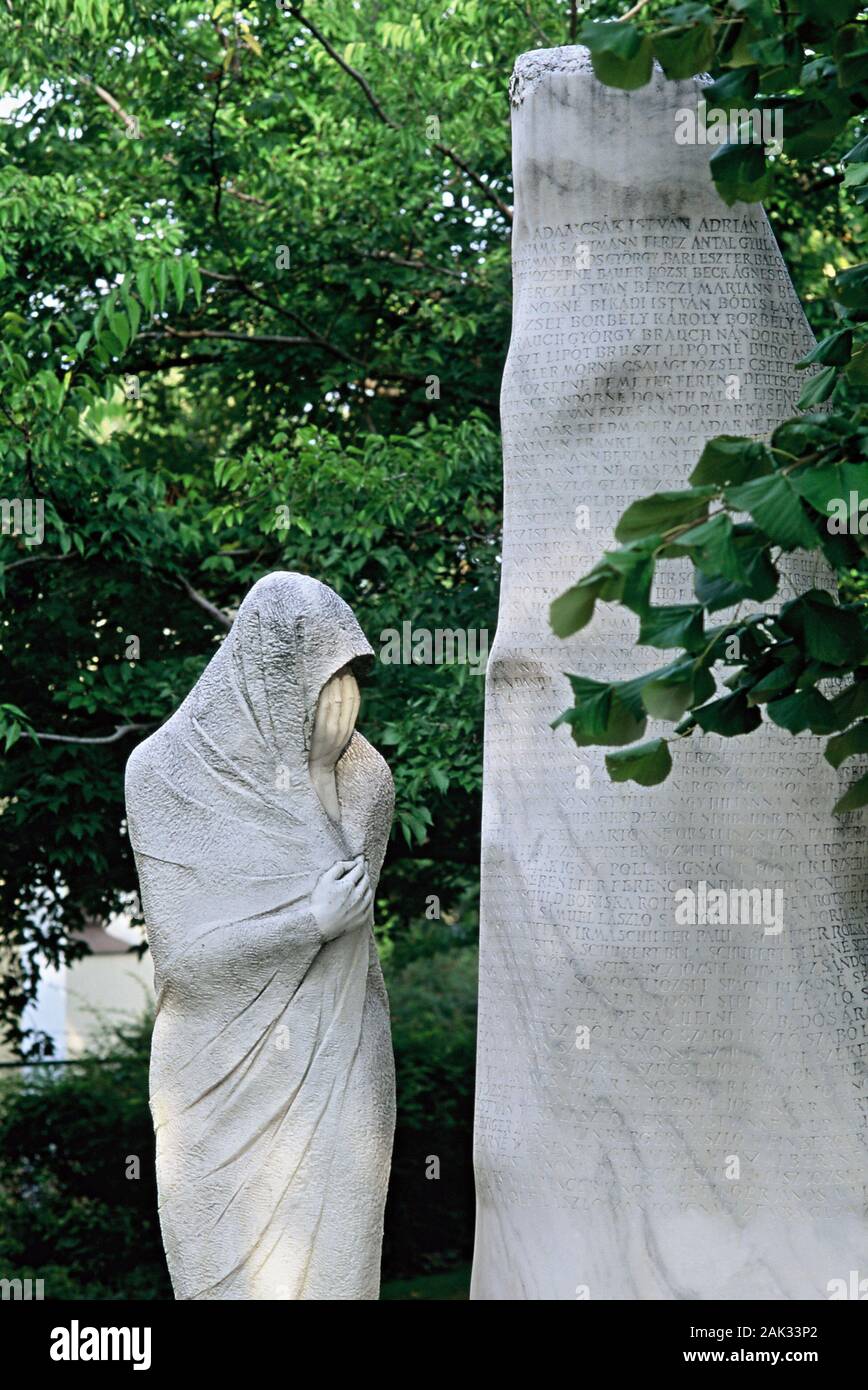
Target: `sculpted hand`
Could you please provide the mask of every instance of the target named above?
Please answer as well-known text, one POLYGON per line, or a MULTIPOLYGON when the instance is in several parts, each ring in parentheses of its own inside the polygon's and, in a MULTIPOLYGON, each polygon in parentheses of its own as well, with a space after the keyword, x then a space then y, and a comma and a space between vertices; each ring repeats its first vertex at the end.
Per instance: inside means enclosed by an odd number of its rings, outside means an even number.
POLYGON ((373 894, 363 854, 351 860, 338 862, 320 877, 311 896, 311 909, 322 934, 328 942, 370 922, 373 905, 373 894))

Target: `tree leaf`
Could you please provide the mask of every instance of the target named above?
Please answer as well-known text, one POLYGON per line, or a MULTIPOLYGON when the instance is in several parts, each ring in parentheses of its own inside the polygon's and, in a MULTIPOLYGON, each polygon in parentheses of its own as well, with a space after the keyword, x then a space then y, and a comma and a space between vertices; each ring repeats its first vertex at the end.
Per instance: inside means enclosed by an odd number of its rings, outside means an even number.
POLYGON ((162 259, 154 265, 153 275, 160 312, 165 310, 165 303, 168 284, 168 264, 166 259, 162 259))
POLYGON ((863 386, 868 385, 868 344, 864 344, 854 353, 846 369, 847 379, 857 385, 863 386))
POLYGON ((832 732, 839 727, 833 704, 813 687, 770 701, 766 707, 767 715, 773 723, 795 735, 809 729, 812 733, 824 735, 832 732))
POLYGON ((837 369, 834 365, 825 367, 807 383, 798 401, 798 408, 803 409, 809 409, 826 401, 831 395, 837 381, 837 369))
POLYGON ((703 643, 703 609, 698 605, 675 605, 666 607, 650 607, 641 618, 638 644, 661 648, 679 647, 692 652, 703 643))
POLYGON ((558 638, 566 638, 585 627, 593 615, 596 600, 602 583, 588 576, 560 595, 551 603, 549 613, 551 629, 558 638))
POLYGON ((860 661, 866 653, 866 635, 858 613, 840 608, 828 593, 814 589, 784 605, 776 620, 781 628, 798 642, 814 659, 836 667, 849 667, 860 661))
POLYGON ((848 529, 850 524, 851 513, 857 529, 861 526, 860 506, 852 507, 854 492, 859 502, 868 502, 868 464, 834 464, 822 467, 802 469, 790 475, 791 487, 825 518, 842 508, 846 510, 848 529))
POLYGON ((762 723, 760 711, 755 707, 749 706, 744 692, 737 692, 731 695, 720 698, 693 711, 693 717, 703 730, 716 733, 724 737, 733 737, 750 732, 762 723))
POLYGON ((860 86, 868 81, 868 43, 863 25, 849 24, 837 31, 834 49, 840 87, 860 86))
POLYGON ((697 487, 685 490, 660 492, 634 502, 622 515, 615 530, 615 536, 620 541, 629 541, 660 533, 694 518, 698 521, 706 515, 708 499, 717 491, 712 487, 697 487))
POLYGON ((721 108, 727 111, 733 107, 738 108, 750 107, 758 88, 758 71, 756 67, 744 66, 724 73, 703 90, 708 109, 721 108))
POLYGON ((566 711, 554 721, 552 727, 569 724, 573 741, 579 746, 598 745, 618 746, 635 742, 645 732, 646 720, 638 689, 632 682, 606 683, 571 675, 569 679, 575 699, 574 707, 566 711))
POLYGON ((646 84, 651 78, 653 63, 653 51, 650 39, 639 32, 632 24, 613 21, 589 21, 583 26, 579 40, 589 48, 594 72, 599 82, 625 90, 634 90, 646 84))
POLYGON ((795 364, 797 369, 802 369, 815 363, 826 365, 845 365, 850 359, 852 348, 853 336, 852 329, 846 328, 839 330, 828 336, 816 345, 808 355, 795 364))
POLYGON ((839 273, 833 285, 833 293, 836 300, 851 311, 865 311, 868 307, 868 261, 839 273))
POLYGON ((739 144, 725 144, 711 157, 710 166, 715 185, 723 201, 729 206, 738 201, 749 203, 762 201, 770 191, 773 177, 770 166, 766 164, 764 147, 758 144, 739 144))
POLYGON ((829 740, 826 746, 824 755, 828 762, 836 769, 840 766, 842 762, 850 757, 868 753, 868 719, 849 729, 845 732, 829 740))
POLYGON ((169 263, 172 282, 175 293, 176 303, 179 310, 183 307, 185 288, 185 270, 183 257, 172 257, 169 263))
POLYGON ((819 536, 804 510, 798 495, 793 489, 788 478, 779 472, 725 489, 726 502, 737 510, 749 513, 758 527, 776 544, 787 550, 798 548, 813 549, 819 545, 819 536))
POLYGON ((691 484, 737 484, 771 473, 773 469, 771 457, 764 445, 747 437, 722 435, 715 437, 706 443, 699 460, 690 477, 691 484))
POLYGON ((633 781, 642 786, 654 786, 665 780, 672 768, 672 761, 667 742, 664 738, 656 738, 645 743, 605 755, 605 761, 608 773, 613 782, 633 781))
POLYGON ((833 809, 834 814, 838 814, 861 808, 868 803, 868 772, 858 779, 836 803, 833 809))
POLYGON ((591 619, 597 598, 608 602, 621 601, 636 612, 643 612, 647 608, 654 567, 652 551, 648 544, 641 542, 615 551, 605 553, 602 560, 585 576, 567 591, 554 600, 550 607, 550 623, 556 635, 565 638, 582 629, 591 619))
POLYGON ((201 305, 202 293, 202 280, 199 268, 195 261, 191 259, 188 255, 185 259, 186 270, 193 290, 197 306, 201 305))
POLYGON ((650 718, 678 721, 689 708, 710 698, 715 693, 715 680, 707 669, 693 661, 683 661, 663 670, 644 680, 641 692, 642 702, 650 718))
POLYGON ((857 680, 834 698, 833 702, 838 720, 838 728, 845 728, 853 721, 868 715, 868 680, 857 680))
POLYGON ((715 31, 711 24, 701 20, 700 22, 678 26, 656 33, 653 37, 653 51, 666 77, 671 80, 683 80, 705 72, 710 65, 715 52, 715 31))
POLYGON ((777 664, 772 671, 751 686, 747 693, 748 703, 753 705, 762 703, 775 698, 790 690, 797 680, 801 667, 799 662, 777 664))
POLYGON ((154 299, 150 264, 145 264, 136 271, 135 280, 139 295, 148 314, 152 314, 154 306, 154 299))

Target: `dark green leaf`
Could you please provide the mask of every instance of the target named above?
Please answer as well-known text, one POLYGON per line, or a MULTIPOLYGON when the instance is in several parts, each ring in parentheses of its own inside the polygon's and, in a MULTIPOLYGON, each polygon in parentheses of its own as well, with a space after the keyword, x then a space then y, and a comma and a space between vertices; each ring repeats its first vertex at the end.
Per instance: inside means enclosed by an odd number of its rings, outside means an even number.
POLYGON ((788 663, 775 666, 773 670, 751 686, 747 694, 748 704, 759 704, 775 698, 791 688, 797 679, 800 668, 799 664, 788 663))
POLYGON ((633 90, 645 85, 650 80, 653 64, 653 52, 650 39, 642 34, 630 23, 590 21, 584 24, 580 39, 590 50, 594 73, 601 83, 626 90, 633 90))
POLYGON ((838 80, 841 87, 860 86, 868 82, 868 42, 864 25, 849 24, 837 31, 834 49, 838 72, 838 80))
POLYGON ((858 349, 853 355, 846 370, 847 379, 855 384, 863 386, 868 385, 868 343, 858 349))
POLYGON ((700 458, 689 479, 692 484, 736 484, 771 473, 773 467, 770 455, 764 445, 746 437, 724 436, 715 437, 706 443, 700 458))
POLYGON ((613 782, 633 781, 642 786, 654 786, 665 780, 671 770, 672 761, 667 742, 662 738, 656 738, 645 743, 605 755, 606 767, 613 782))
POLYGON ((588 577, 572 587, 553 601, 550 607, 550 626, 558 638, 566 638, 585 627, 593 615, 596 600, 599 595, 600 581, 588 577))
POLYGON ((836 300, 846 308, 856 312, 868 309, 868 261, 839 273, 833 285, 833 293, 836 300))
POLYGON ((850 757, 868 753, 868 721, 863 721, 836 737, 830 739, 826 746, 824 755, 828 762, 836 769, 840 766, 842 762, 850 757))
POLYGON ((709 109, 725 109, 750 107, 758 87, 758 72, 755 67, 745 66, 725 73, 704 89, 703 94, 709 109))
POLYGON ((838 814, 858 809, 868 804, 868 772, 858 779, 836 803, 833 809, 834 813, 838 814))
POLYGON ((703 609, 697 605, 675 605, 666 607, 650 607, 641 618, 638 644, 662 649, 677 647, 693 652, 703 642, 703 609))
POLYGON ((643 704, 649 716, 656 719, 676 721, 691 707, 708 699, 714 694, 715 688, 714 678, 706 668, 692 661, 678 662, 644 681, 641 692, 643 704))
POLYGON ((866 645, 865 633, 858 613, 840 608, 831 596, 823 591, 814 589, 784 605, 777 620, 781 628, 796 639, 814 659, 836 667, 850 666, 859 661, 865 653, 866 645))
POLYGON ((736 486, 727 488, 725 494, 727 502, 738 511, 748 512, 756 524, 773 543, 787 550, 798 548, 815 549, 819 543, 818 534, 802 507, 799 497, 793 489, 787 476, 776 473, 736 486))
POLYGON ((758 709, 748 705, 746 696, 742 691, 716 700, 695 710, 693 714, 696 721, 703 730, 716 733, 724 737, 732 737, 750 732, 761 724, 761 716, 758 709))
POLYGON ((817 363, 824 365, 845 365, 850 359, 852 349, 853 335, 852 330, 846 328, 837 331, 825 338, 815 346, 813 350, 796 364, 797 369, 803 369, 810 365, 817 363))
POLYGON ((693 519, 699 520, 706 515, 708 499, 716 493, 714 487, 699 487, 686 490, 660 492, 633 503, 621 517, 615 531, 616 538, 621 541, 628 541, 660 533, 693 519))
POLYGON ((552 727, 569 724, 573 739, 579 747, 597 744, 617 746, 635 742, 645 731, 646 719, 638 689, 629 682, 607 684, 586 678, 570 675, 569 679, 575 699, 574 707, 566 711, 555 720, 552 727))
POLYGON ((683 80, 705 71, 711 63, 715 48, 715 33, 711 23, 703 22, 684 25, 657 32, 653 37, 653 52, 668 80, 683 80))
POLYGON ((854 721, 868 715, 868 681, 863 680, 855 682, 835 697, 833 701, 839 728, 845 728, 854 721))
POLYGON ((809 409, 824 402, 832 395, 837 379, 837 369, 834 365, 825 367, 807 383, 797 403, 800 409, 809 409))
POLYGON ((758 144, 726 144, 715 152, 710 161, 711 170, 715 185, 723 201, 729 206, 739 201, 750 203, 761 201, 770 191, 772 180, 771 168, 766 163, 764 148, 758 144))
POLYGON ((815 734, 829 734, 839 727, 833 705, 814 688, 797 692, 769 702, 766 707, 768 717, 777 725, 794 734, 810 729, 815 734))

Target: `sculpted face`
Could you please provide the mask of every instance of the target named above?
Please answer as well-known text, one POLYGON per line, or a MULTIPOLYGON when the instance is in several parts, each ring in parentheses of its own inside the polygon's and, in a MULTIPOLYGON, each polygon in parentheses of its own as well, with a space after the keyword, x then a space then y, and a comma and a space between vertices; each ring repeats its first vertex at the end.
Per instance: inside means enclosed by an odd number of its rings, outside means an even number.
POLYGON ((344 667, 325 684, 318 699, 311 741, 310 762, 312 768, 333 769, 351 739, 360 707, 360 694, 357 681, 349 667, 344 667))

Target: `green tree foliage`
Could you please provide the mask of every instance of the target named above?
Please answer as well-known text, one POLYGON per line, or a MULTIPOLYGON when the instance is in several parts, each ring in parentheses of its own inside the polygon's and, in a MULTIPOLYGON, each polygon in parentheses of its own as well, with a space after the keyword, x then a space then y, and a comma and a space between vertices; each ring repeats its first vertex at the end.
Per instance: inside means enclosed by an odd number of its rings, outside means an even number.
POLYGON ((147 1085, 150 1020, 141 1026, 122 1029, 106 1037, 104 1046, 76 1065, 37 1065, 23 1074, 13 1070, 0 1071, 0 1267, 5 1278, 43 1279, 45 1299, 171 1299, 171 1287, 160 1243, 155 1176, 153 1130, 147 1100, 147 1085))
MULTIPOLYGON (((770 196, 773 225, 783 227, 793 206, 781 189, 828 192, 833 207, 812 245, 799 218, 782 239, 785 250, 823 250, 823 271, 831 280, 827 301, 821 303, 812 253, 798 283, 822 340, 796 367, 813 369, 798 404, 805 413, 782 423, 769 439, 724 436, 709 441, 684 488, 636 500, 620 518, 614 537, 620 543, 551 606, 552 628, 563 638, 586 627, 598 601, 620 603, 639 618, 637 644, 677 653, 665 666, 634 679, 609 683, 571 676, 574 704, 559 717, 579 745, 600 744, 617 749, 605 757, 611 779, 653 785, 665 779, 674 763, 667 738, 641 742, 649 718, 674 722, 676 738, 703 731, 729 737, 750 733, 766 719, 794 734, 829 735, 825 756, 834 768, 868 748, 868 265, 856 263, 855 246, 868 196, 868 127, 859 122, 868 102, 868 26, 853 0, 821 5, 812 0, 776 5, 767 0, 731 0, 727 3, 637 6, 632 20, 586 23, 581 36, 591 47, 595 72, 607 84, 630 89, 648 82, 654 57, 671 80, 708 68, 715 80, 705 93, 707 104, 726 112, 743 107, 746 121, 762 125, 762 111, 783 110, 783 145, 774 155, 755 143, 725 143, 710 160, 712 178, 726 203, 770 196), (835 596, 812 588, 772 611, 761 608, 778 592, 778 557, 799 550, 821 552, 838 584, 835 596), (659 565, 686 560, 693 566, 695 603, 653 606, 652 585, 659 565), (714 668, 730 668, 720 694, 714 668), (839 186, 848 203, 843 207, 831 194, 839 186)), ((839 813, 868 804, 868 774, 859 777, 836 802, 839 813)))
POLYGON ((387 971, 395 1052, 398 1114, 385 1223, 384 1266, 387 1277, 437 1269, 471 1258, 475 1207, 472 1159, 477 976, 475 947, 455 939, 447 946, 439 932, 424 952, 387 971))
MULTIPOLYGON (((470 0, 418 13, 395 0, 364 6, 338 0, 142 4, 141 0, 15 0, 0 9, 0 140, 0 501, 44 500, 44 539, 37 545, 5 523, 0 538, 0 929, 9 947, 0 981, 0 1009, 12 1032, 44 962, 74 959, 81 912, 106 915, 136 887, 123 825, 122 769, 131 746, 176 707, 225 633, 225 617, 259 575, 279 566, 316 573, 354 604, 375 646, 387 627, 494 628, 500 515, 497 398, 509 331, 510 172, 508 75, 518 52, 576 40, 584 21, 578 5, 558 0, 470 0)), ((387 946, 413 937, 429 893, 471 918, 478 847, 482 681, 465 667, 379 666, 366 692, 361 724, 395 766, 399 807, 378 908, 387 946)), ((815 326, 828 336, 844 327, 826 290, 831 276, 855 262, 853 204, 833 157, 847 148, 845 130, 818 162, 777 158, 768 209, 815 326)), ((616 16, 617 0, 595 0, 594 22, 616 16)), ((747 33, 748 11, 732 5, 732 24, 747 33)), ((845 167, 854 185, 862 154, 845 167)), ((861 313, 847 307, 857 341, 861 313)), ((841 359, 847 337, 827 349, 841 359)))
MULTIPOLYGON (((74 959, 81 913, 108 914, 136 885, 123 825, 122 769, 133 743, 168 716, 201 672, 247 587, 275 567, 311 572, 353 604, 375 648, 385 628, 494 629, 500 518, 500 458, 496 419, 499 373, 509 333, 509 163, 507 79, 514 52, 528 42, 520 14, 501 32, 475 4, 422 18, 395 1, 368 11, 343 0, 316 5, 144 4, 129 0, 18 0, 0 11, 3 168, 0 184, 0 498, 45 504, 42 543, 9 513, 0 536, 0 745, 0 924, 10 952, 0 1002, 11 1035, 43 963, 74 959)), ((465 666, 378 666, 364 697, 362 728, 393 762, 397 783, 396 829, 377 914, 387 938, 423 916, 426 893, 466 902, 478 854, 482 681, 465 666)))

